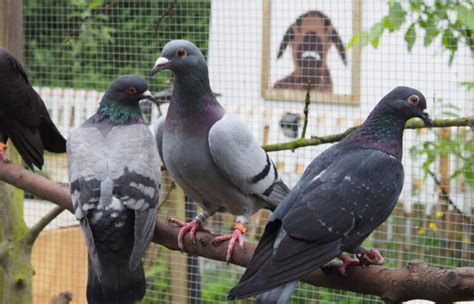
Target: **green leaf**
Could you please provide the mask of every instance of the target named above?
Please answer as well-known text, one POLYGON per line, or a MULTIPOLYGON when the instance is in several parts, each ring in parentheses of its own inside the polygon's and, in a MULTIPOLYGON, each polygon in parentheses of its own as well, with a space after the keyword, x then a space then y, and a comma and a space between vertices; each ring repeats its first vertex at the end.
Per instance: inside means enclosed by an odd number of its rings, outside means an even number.
POLYGON ((458 45, 458 39, 454 34, 452 30, 453 29, 447 28, 449 29, 444 30, 442 39, 442 43, 445 48, 452 51, 457 51, 458 45))
POLYGON ((474 187, 474 170, 471 170, 474 168, 466 168, 468 169, 464 171, 464 177, 466 182, 469 186, 474 187))
POLYGON ((459 21, 467 27, 472 30, 474 30, 474 9, 472 8, 468 8, 460 3, 457 8, 457 20, 459 21))
POLYGON ((416 40, 416 36, 415 23, 412 23, 405 33, 405 37, 404 37, 407 44, 407 48, 409 52, 411 51, 416 40))
POLYGON ((363 32, 356 33, 350 40, 347 45, 348 50, 349 49, 355 46, 362 48, 366 46, 369 42, 369 33, 365 31, 361 31, 363 32))
POLYGON ((380 38, 383 33, 384 29, 383 23, 382 21, 377 23, 372 26, 368 35, 368 40, 369 38, 370 42, 374 48, 377 48, 379 43, 380 38))
POLYGON ((393 31, 400 28, 401 26, 405 21, 406 16, 406 12, 401 5, 400 2, 396 1, 397 2, 391 2, 389 9, 389 19, 391 27, 388 30, 393 31))
POLYGON ((411 10, 415 12, 419 12, 420 10, 421 4, 423 4, 423 0, 411 0, 410 3, 411 10))
POLYGON ((432 27, 427 27, 425 31, 424 44, 425 47, 429 46, 438 35, 439 34, 439 30, 435 27, 434 26, 432 27))
POLYGON ((474 82, 460 82, 459 85, 464 87, 468 90, 473 90, 474 88, 474 82))
POLYGON ((101 0, 94 0, 92 1, 88 4, 90 8, 96 9, 94 8, 99 8, 103 5, 103 1, 101 0))

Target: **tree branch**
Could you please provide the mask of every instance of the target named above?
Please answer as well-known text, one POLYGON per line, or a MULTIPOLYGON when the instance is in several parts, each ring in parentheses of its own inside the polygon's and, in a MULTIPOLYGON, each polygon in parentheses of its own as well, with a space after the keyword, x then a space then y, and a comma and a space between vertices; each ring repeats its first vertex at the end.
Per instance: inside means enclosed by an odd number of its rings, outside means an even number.
POLYGON ((305 103, 303 112, 304 114, 304 121, 302 131, 300 138, 300 139, 304 139, 306 135, 306 133, 308 122, 309 110, 310 98, 311 82, 308 82, 307 89, 305 97, 305 103))
POLYGON ((65 210, 65 208, 61 206, 56 206, 55 208, 50 211, 37 222, 34 226, 29 229, 29 234, 26 242, 30 245, 33 245, 36 239, 42 230, 61 213, 65 210))
POLYGON ((42 176, 38 175, 19 166, 11 163, 7 163, 0 161, 0 180, 1 180, 25 191, 33 194, 41 198, 52 202, 72 212, 73 210, 71 198, 67 187, 58 184, 42 176))
MULTIPOLYGON (((360 293, 380 296, 384 300, 389 303, 396 303, 412 299, 424 299, 436 301, 457 301, 474 299, 474 268, 460 268, 444 269, 431 267, 421 262, 411 262, 405 267, 397 269, 382 267, 349 267, 347 276, 341 276, 333 266, 324 271, 317 270, 303 277, 302 281, 312 285, 352 291, 360 293)), ((72 205, 68 188, 26 170, 19 166, 0 162, 0 179, 32 193, 71 211, 72 205)), ((212 245, 211 240, 216 235, 198 232, 197 236, 198 242, 193 244, 188 233, 184 239, 184 249, 189 254, 225 262, 226 255, 227 241, 217 246, 212 245)), ((177 239, 179 228, 159 221, 155 228, 153 242, 160 244, 172 250, 178 250, 177 239)), ((244 251, 234 250, 231 263, 245 267, 250 260, 256 244, 246 243, 244 251)))
MULTIPOLYGON (((340 141, 348 135, 360 126, 356 126, 348 129, 342 133, 319 137, 313 136, 308 139, 298 139, 284 143, 280 143, 265 145, 263 147, 267 152, 274 151, 291 150, 293 151, 298 148, 309 146, 315 146, 328 143, 332 143, 340 141)), ((433 128, 455 127, 470 126, 474 125, 474 116, 465 117, 453 119, 440 119, 434 120, 434 124, 433 128)), ((412 129, 427 128, 422 121, 418 119, 414 120, 410 120, 406 125, 406 128, 412 129)))

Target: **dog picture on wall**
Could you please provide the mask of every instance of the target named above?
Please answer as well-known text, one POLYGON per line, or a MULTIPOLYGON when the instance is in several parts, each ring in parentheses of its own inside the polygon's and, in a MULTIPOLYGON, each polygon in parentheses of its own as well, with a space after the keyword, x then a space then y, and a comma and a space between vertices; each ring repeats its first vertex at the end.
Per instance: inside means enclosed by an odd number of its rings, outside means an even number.
POLYGON ((358 30, 360 22, 360 1, 346 2, 353 5, 353 10, 336 10, 334 5, 328 5, 326 1, 297 1, 291 6, 283 7, 284 3, 280 1, 264 0, 263 40, 262 73, 262 96, 267 99, 276 100, 304 100, 304 96, 308 90, 315 96, 312 100, 355 104, 359 102, 359 54, 357 48, 347 49, 346 46, 354 32, 358 30))

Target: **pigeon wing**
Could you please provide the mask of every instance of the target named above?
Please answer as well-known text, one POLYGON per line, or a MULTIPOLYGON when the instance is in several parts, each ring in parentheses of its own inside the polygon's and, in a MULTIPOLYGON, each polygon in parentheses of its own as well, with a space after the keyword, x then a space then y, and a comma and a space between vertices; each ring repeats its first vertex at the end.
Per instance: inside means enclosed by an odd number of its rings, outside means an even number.
POLYGON ((236 117, 228 113, 226 113, 221 120, 217 121, 210 129, 208 139, 210 152, 215 163, 225 177, 243 193, 250 195, 254 195, 264 200, 271 206, 275 207, 288 194, 289 190, 287 186, 282 182, 275 165, 268 155, 257 142, 248 128, 236 117))
POLYGON ((160 157, 163 164, 164 166, 163 149, 163 136, 165 124, 166 116, 164 113, 158 120, 156 124, 155 134, 155 138, 159 154, 160 157))
POLYGON ((399 160, 385 153, 374 150, 359 150, 344 157, 336 159, 325 169, 314 173, 306 172, 291 194, 282 203, 276 213, 283 207, 289 206, 281 218, 275 218, 269 223, 249 265, 238 286, 230 292, 230 297, 246 297, 269 290, 299 278, 319 266, 329 261, 343 251, 359 244, 362 239, 386 219, 395 205, 403 184, 403 169, 399 160))
POLYGON ((70 189, 75 215, 81 224, 81 228, 87 244, 90 260, 95 273, 100 280, 102 279, 101 268, 101 264, 98 256, 92 231, 87 216, 87 211, 94 208, 98 204, 100 196, 100 187, 101 181, 105 179, 106 175, 106 155, 101 149, 102 136, 93 128, 87 128, 79 127, 72 131, 67 141, 68 166, 68 170, 70 185, 70 189))

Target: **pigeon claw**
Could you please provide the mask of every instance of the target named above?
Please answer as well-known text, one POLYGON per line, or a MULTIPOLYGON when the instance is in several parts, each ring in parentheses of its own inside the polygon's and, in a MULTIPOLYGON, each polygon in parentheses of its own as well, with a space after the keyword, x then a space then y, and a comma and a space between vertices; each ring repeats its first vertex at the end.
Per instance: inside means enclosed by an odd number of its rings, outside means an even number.
POLYGON ((234 225, 232 234, 224 235, 216 237, 212 240, 213 245, 217 245, 222 242, 225 241, 229 240, 229 243, 227 248, 226 259, 226 263, 229 264, 230 262, 235 244, 237 242, 242 252, 244 252, 244 240, 243 235, 246 231, 246 227, 240 223, 236 223, 238 224, 234 225))
POLYGON ((4 161, 4 162, 8 163, 11 161, 7 159, 6 155, 7 149, 8 151, 8 147, 5 143, 1 143, 0 141, 0 160, 4 161))
POLYGON ((210 233, 210 231, 204 228, 202 222, 195 219, 188 223, 178 220, 174 218, 170 218, 169 223, 175 224, 181 228, 178 234, 177 240, 178 244, 178 248, 183 252, 184 250, 184 245, 183 240, 185 235, 189 232, 190 232, 191 239, 193 243, 197 243, 196 234, 199 231, 210 233))
POLYGON ((341 264, 338 268, 339 273, 344 276, 347 276, 347 274, 346 270, 347 266, 357 266, 361 265, 360 260, 358 259, 352 258, 352 257, 342 254, 337 257, 342 261, 342 266, 341 264))

